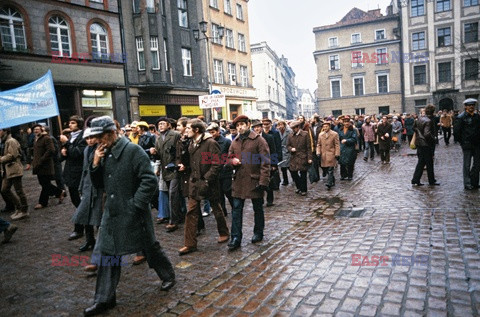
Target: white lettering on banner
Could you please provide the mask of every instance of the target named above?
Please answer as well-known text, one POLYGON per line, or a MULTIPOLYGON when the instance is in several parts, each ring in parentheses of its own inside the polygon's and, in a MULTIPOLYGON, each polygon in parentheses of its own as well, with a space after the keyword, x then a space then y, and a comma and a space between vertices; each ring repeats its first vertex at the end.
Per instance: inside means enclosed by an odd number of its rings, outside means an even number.
POLYGON ((199 96, 199 107, 202 109, 206 109, 224 107, 226 106, 226 102, 225 95, 223 94, 213 94, 211 95, 207 95, 199 96))

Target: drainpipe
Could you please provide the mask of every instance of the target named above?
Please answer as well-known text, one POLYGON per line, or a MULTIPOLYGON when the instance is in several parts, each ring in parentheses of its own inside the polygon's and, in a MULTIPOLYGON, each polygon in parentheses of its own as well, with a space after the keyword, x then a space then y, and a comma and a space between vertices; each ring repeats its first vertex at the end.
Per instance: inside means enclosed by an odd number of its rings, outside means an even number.
POLYGON ((400 51, 402 55, 400 59, 400 69, 401 91, 401 104, 402 102, 401 109, 402 109, 401 113, 405 112, 405 88, 404 67, 404 63, 403 58, 404 54, 403 43, 403 39, 402 18, 402 7, 401 0, 397 0, 397 5, 399 9, 399 24, 400 44, 400 51))
POLYGON ((122 51, 124 54, 125 58, 123 68, 126 92, 127 106, 127 123, 132 121, 130 120, 132 120, 130 108, 130 100, 129 83, 127 65, 127 61, 129 57, 127 57, 124 28, 123 21, 123 16, 121 0, 117 0, 118 9, 119 23, 120 31, 120 35, 122 51))

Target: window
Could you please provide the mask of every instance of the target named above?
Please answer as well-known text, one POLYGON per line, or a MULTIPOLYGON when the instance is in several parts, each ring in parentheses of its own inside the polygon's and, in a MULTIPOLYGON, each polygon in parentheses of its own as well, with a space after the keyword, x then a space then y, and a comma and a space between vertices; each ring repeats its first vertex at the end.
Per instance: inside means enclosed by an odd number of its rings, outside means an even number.
POLYGON ((81 90, 81 101, 82 109, 84 116, 88 117, 93 115, 97 117, 105 115, 113 116, 113 100, 111 91, 97 90, 81 90))
POLYGON ((53 16, 49 18, 49 29, 51 50, 53 54, 60 56, 71 56, 71 47, 70 32, 69 27, 66 21, 62 17, 58 16, 53 16))
POLYGON ((447 28, 439 28, 437 31, 437 35, 438 47, 442 47, 451 45, 451 34, 450 27, 445 27, 447 28))
POLYGON ((240 66, 241 85, 243 87, 248 87, 248 70, 246 66, 240 66))
POLYGON ((146 9, 148 13, 155 13, 155 1, 153 0, 146 0, 146 9))
POLYGON ((160 68, 159 52, 158 47, 158 37, 154 36, 151 36, 150 39, 150 47, 152 59, 152 69, 155 70, 159 70, 160 68))
POLYGON ((97 23, 93 23, 90 27, 90 34, 92 50, 92 57, 102 59, 108 59, 108 53, 109 53, 107 41, 108 37, 107 32, 104 27, 97 23))
POLYGON ((388 93, 388 75, 384 74, 380 75, 377 75, 377 92, 380 93, 388 93))
POLYGON ((136 40, 137 56, 138 66, 138 70, 145 70, 145 66, 144 47, 143 38, 141 37, 137 37, 136 40))
POLYGON ((413 50, 420 50, 425 49, 425 32, 418 32, 412 34, 412 46, 413 50))
POLYGON ((140 10, 141 0, 133 0, 133 13, 136 14, 140 13, 140 10))
POLYGON ((341 115, 342 115, 342 110, 332 110, 332 116, 334 116, 336 118, 341 115))
POLYGON ((390 113, 390 106, 380 106, 378 107, 379 111, 379 114, 386 115, 390 113))
POLYGON ((355 108, 355 114, 358 115, 365 115, 366 111, 365 113, 365 108, 355 108))
POLYGON ((228 72, 229 84, 232 85, 236 85, 236 65, 233 63, 228 63, 228 72))
POLYGON ((218 60, 214 59, 214 82, 218 84, 222 84, 224 83, 223 68, 223 62, 220 60, 218 60))
POLYGON ((385 30, 384 29, 382 30, 376 30, 375 33, 375 39, 377 40, 381 40, 386 38, 385 34, 385 30))
POLYGON ((341 96, 341 84, 340 80, 332 80, 330 81, 331 87, 331 98, 340 98, 341 96))
POLYGON ((339 60, 339 55, 331 55, 333 56, 329 56, 330 66, 330 70, 338 70, 340 69, 339 60))
POLYGON ((22 51, 26 50, 26 39, 25 35, 24 22, 22 17, 20 13, 13 8, 9 7, 0 8, 0 28, 1 42, 3 49, 7 50, 18 51, 22 51))
POLYGON ((236 4, 236 15, 237 19, 242 20, 242 22, 244 18, 243 15, 243 9, 241 4, 236 4))
POLYGON ((426 84, 426 65, 419 65, 417 66, 413 66, 414 72, 414 85, 419 85, 426 84))
POLYGON ((238 34, 238 50, 242 52, 246 52, 246 45, 245 36, 243 34, 239 33, 238 34))
POLYGON ((478 0, 464 0, 464 6, 467 7, 477 5, 479 4, 478 0))
POLYGON ((165 37, 163 41, 164 52, 165 66, 165 70, 168 71, 169 71, 169 63, 167 47, 167 40, 165 37))
POLYGON ((415 100, 415 105, 416 109, 418 107, 425 107, 427 104, 427 99, 417 99, 419 100, 415 100))
POLYGON ((376 49, 377 59, 377 64, 387 64, 388 62, 387 52, 387 48, 379 48, 381 49, 376 49))
POLYGON ((362 51, 352 51, 352 68, 356 68, 363 67, 363 64, 362 51))
POLYGON ((450 0, 437 0, 436 7, 436 12, 450 11, 450 0))
POLYGON ((465 60, 465 80, 477 80, 479 77, 479 59, 477 58, 475 59, 473 59, 465 60))
POLYGON ((360 33, 356 33, 351 35, 351 44, 361 43, 361 35, 360 33))
POLYGON ((329 47, 337 47, 338 45, 338 37, 332 37, 328 39, 329 43, 329 47))
POLYGON ((179 26, 184 27, 188 27, 188 21, 187 4, 187 0, 177 0, 178 11, 179 25, 179 26))
POLYGON ((473 22, 475 23, 465 23, 464 28, 464 42, 467 43, 478 42, 478 22, 473 22))
POLYGON ((229 14, 227 15, 232 15, 232 13, 231 0, 224 0, 224 13, 229 14))
POLYGON ((411 3, 411 17, 422 16, 424 15, 424 0, 412 0, 411 3))
POLYGON ((191 53, 190 49, 184 48, 182 48, 182 55, 183 75, 186 76, 192 76, 192 70, 191 53))
POLYGON ((218 9, 218 0, 210 0, 209 3, 210 7, 212 7, 218 9))
POLYGON ((102 3, 103 5, 103 0, 90 0, 90 2, 102 3))
POLYGON ((441 62, 443 63, 438 63, 438 82, 450 82, 451 80, 451 62, 441 62))
POLYGON ((220 26, 212 23, 212 42, 216 44, 222 44, 222 40, 223 34, 220 34, 220 29, 219 31, 220 26))
POLYGON ((364 95, 364 78, 362 77, 357 77, 353 79, 354 83, 354 95, 356 96, 360 96, 364 95))
POLYGON ((234 43, 234 35, 233 30, 227 29, 226 29, 226 47, 231 48, 235 48, 234 43))

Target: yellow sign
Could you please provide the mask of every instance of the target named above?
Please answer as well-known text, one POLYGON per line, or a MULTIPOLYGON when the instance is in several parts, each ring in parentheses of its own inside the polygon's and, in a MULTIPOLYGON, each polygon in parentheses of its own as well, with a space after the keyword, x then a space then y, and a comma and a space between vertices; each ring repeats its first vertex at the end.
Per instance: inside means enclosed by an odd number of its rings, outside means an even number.
POLYGON ((140 115, 141 117, 146 116, 166 116, 166 106, 164 105, 139 105, 139 109, 140 115))
POLYGON ((194 105, 182 105, 181 108, 181 112, 183 116, 194 116, 203 115, 203 110, 198 107, 200 106, 194 105))

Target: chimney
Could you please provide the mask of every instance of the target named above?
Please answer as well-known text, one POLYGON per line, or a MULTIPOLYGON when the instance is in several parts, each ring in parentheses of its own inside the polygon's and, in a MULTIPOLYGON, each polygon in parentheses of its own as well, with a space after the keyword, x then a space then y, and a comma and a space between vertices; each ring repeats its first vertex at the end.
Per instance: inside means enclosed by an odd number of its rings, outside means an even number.
POLYGON ((391 5, 387 6, 386 11, 386 15, 389 16, 393 15, 393 7, 394 6, 391 5))
POLYGON ((381 9, 375 9, 373 10, 369 10, 368 13, 373 16, 377 17, 381 17, 382 16, 381 13, 381 9))

